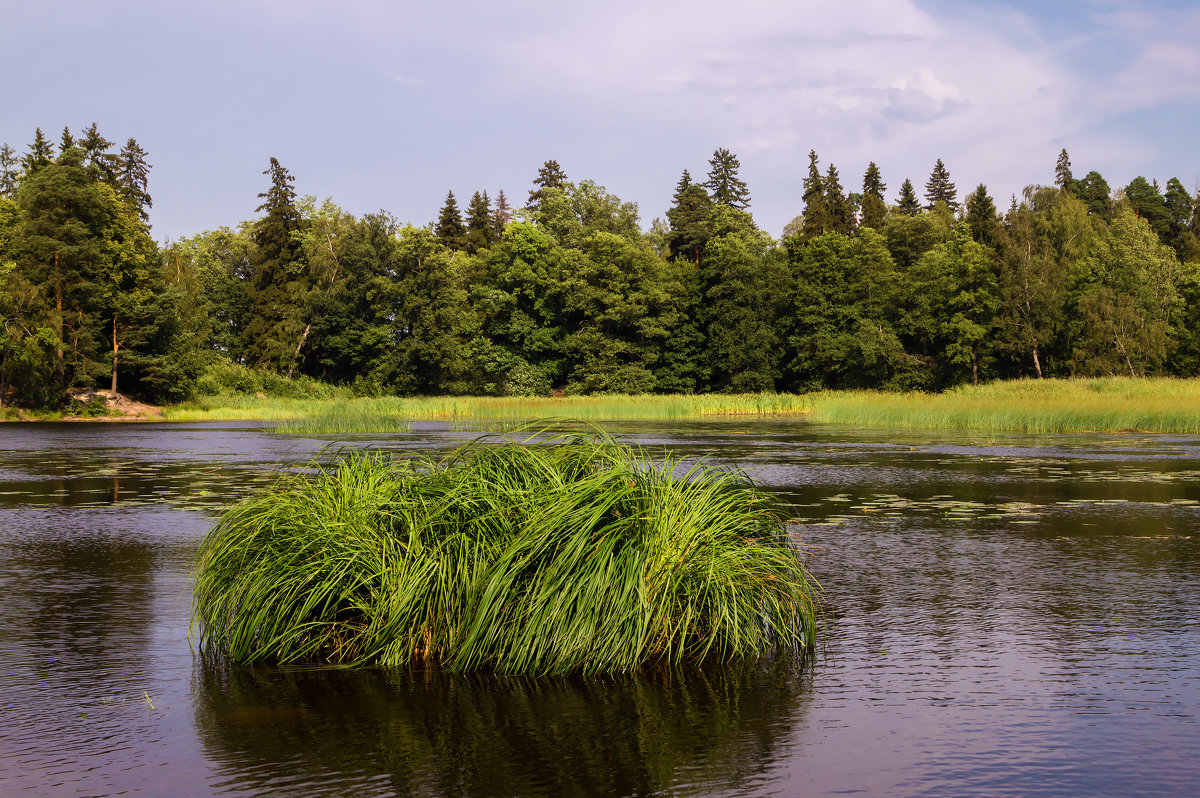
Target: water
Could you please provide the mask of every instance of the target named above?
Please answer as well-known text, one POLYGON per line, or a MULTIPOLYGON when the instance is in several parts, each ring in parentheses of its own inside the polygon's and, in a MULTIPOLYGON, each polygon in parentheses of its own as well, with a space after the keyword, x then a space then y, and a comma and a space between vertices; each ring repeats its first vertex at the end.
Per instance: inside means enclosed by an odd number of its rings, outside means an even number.
MULTIPOLYGON (((826 589, 829 623, 822 650, 807 669, 786 661, 587 678, 531 679, 405 671, 226 669, 195 656, 187 640, 191 558, 219 508, 264 483, 273 467, 305 462, 329 441, 271 435, 251 425, 5 424, 0 435, 0 795, 796 795, 1200 795, 1200 438, 1153 436, 1023 436, 875 431, 775 422, 620 423, 613 430, 648 449, 735 462, 788 503, 813 549, 812 567, 826 589)), ((445 449, 472 434, 429 424, 384 439, 353 442, 406 450, 445 449)))

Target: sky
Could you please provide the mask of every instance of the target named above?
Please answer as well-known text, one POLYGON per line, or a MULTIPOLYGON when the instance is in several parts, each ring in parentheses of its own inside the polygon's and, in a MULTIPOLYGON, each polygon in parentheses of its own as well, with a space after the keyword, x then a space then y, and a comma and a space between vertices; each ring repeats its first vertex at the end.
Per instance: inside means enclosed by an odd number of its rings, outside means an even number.
POLYGON ((982 181, 1002 208, 1028 184, 1051 184, 1058 152, 1067 148, 1076 177, 1097 169, 1115 189, 1140 174, 1164 182, 1175 175, 1193 192, 1200 181, 1200 2, 1109 0, 845 0, 836 3, 801 0, 628 0, 417 3, 400 0, 207 0, 198 4, 163 0, 0 0, 0 21, 9 69, 0 92, 0 138, 24 153, 37 126, 56 142, 64 125, 77 132, 93 123, 119 146, 132 136, 149 153, 153 235, 163 241, 254 218, 271 156, 293 173, 297 192, 332 199, 355 215, 385 209, 402 221, 423 225, 435 219, 449 189, 464 208, 473 191, 503 189, 514 205, 523 204, 540 164, 556 158, 571 180, 591 179, 639 206, 643 227, 665 214, 682 169, 702 180, 714 149, 724 146, 739 156, 757 224, 775 236, 800 212, 809 151, 837 167, 846 190, 858 190, 868 161, 878 163, 892 202, 906 176, 921 191, 937 158, 943 160, 962 198, 982 181))

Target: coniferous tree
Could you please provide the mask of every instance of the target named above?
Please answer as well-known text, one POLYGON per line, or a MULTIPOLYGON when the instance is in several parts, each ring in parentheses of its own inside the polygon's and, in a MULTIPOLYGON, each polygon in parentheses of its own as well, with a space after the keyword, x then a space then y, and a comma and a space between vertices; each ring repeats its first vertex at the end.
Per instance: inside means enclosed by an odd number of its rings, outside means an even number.
POLYGON ((1168 243, 1176 250, 1177 254, 1182 253, 1184 241, 1184 235, 1187 230, 1192 210, 1192 199, 1180 180, 1173 176, 1167 184, 1164 201, 1168 217, 1168 243))
POLYGON ((494 242, 490 203, 487 193, 475 191, 468 205, 467 214, 466 250, 472 254, 486 248, 490 247, 494 242))
POLYGON ((443 245, 452 250, 464 249, 466 245, 466 229, 452 191, 449 191, 434 229, 434 235, 443 245))
POLYGON ((966 199, 966 214, 965 221, 975 241, 989 247, 995 247, 999 241, 1001 228, 999 218, 992 198, 988 195, 986 186, 981 183, 966 199))
POLYGON ((886 186, 883 182, 878 168, 874 162, 870 162, 864 175, 863 181, 861 226, 878 229, 882 227, 887 211, 887 206, 884 197, 886 186))
POLYGON ((254 224, 251 237, 256 246, 252 263, 251 306, 244 332, 246 357, 251 364, 279 372, 290 370, 297 356, 298 341, 302 342, 304 301, 308 288, 300 234, 305 224, 297 207, 293 176, 272 156, 269 168, 262 173, 270 176, 271 185, 268 191, 257 195, 264 201, 256 210, 266 214, 254 224))
POLYGON ((1112 207, 1111 190, 1109 185, 1099 172, 1092 170, 1083 179, 1075 182, 1075 195, 1085 202, 1089 214, 1094 215, 1107 221, 1112 219, 1112 207))
POLYGON ((567 176, 557 161, 552 159, 546 161, 539 170, 538 174, 534 181, 534 188, 530 190, 526 208, 531 211, 537 211, 546 189, 564 189, 567 181, 567 176))
POLYGON ((713 204, 704 186, 690 182, 690 175, 685 171, 677 187, 673 205, 666 213, 670 231, 667 241, 669 256, 673 259, 682 257, 697 265, 712 234, 711 216, 713 204))
POLYGON ((803 184, 804 218, 804 225, 803 234, 805 238, 812 238, 829 230, 830 222, 829 212, 826 203, 824 184, 819 170, 817 153, 810 149, 808 174, 803 184))
POLYGON ((35 138, 26 154, 22 160, 22 166, 26 178, 52 163, 54 158, 54 149, 52 144, 47 140, 40 127, 35 129, 35 138))
POLYGON ((829 220, 828 227, 829 231, 847 235, 851 233, 854 225, 854 214, 841 186, 838 172, 835 166, 831 163, 822 182, 825 194, 825 205, 829 220))
POLYGON ((99 133, 97 125, 94 121, 78 140, 77 145, 85 151, 85 163, 95 178, 111 184, 115 184, 116 172, 116 158, 111 152, 114 143, 104 137, 99 133))
POLYGON ((1055 185, 1063 191, 1074 192, 1075 182, 1072 174, 1069 156, 1066 149, 1063 148, 1058 157, 1055 170, 1055 185))
POLYGON ((920 213, 921 207, 911 180, 906 178, 901 186, 897 208, 901 214, 909 216, 915 216, 920 213))
POLYGON ((64 126, 61 134, 59 146, 59 152, 61 153, 65 152, 73 147, 78 146, 68 127, 64 126))
POLYGON ((500 241, 507 226, 512 220, 512 215, 511 208, 504 191, 500 189, 497 194, 495 202, 495 208, 492 214, 492 233, 494 241, 500 241))
POLYGON ((1158 188, 1156 182, 1152 184, 1143 177, 1138 175, 1125 189, 1125 196, 1130 208, 1140 217, 1146 220, 1163 243, 1168 243, 1170 235, 1170 219, 1165 200, 1158 188))
POLYGON ((709 162, 710 168, 705 186, 713 203, 725 205, 743 210, 749 207, 750 195, 746 183, 739 178, 740 161, 733 153, 723 148, 717 148, 709 162))
POLYGON ((0 196, 12 198, 18 185, 19 175, 19 162, 15 151, 7 142, 0 146, 0 196))
POLYGON ((146 153, 138 144, 135 139, 130 137, 120 152, 117 160, 116 189, 118 193, 137 213, 143 222, 149 222, 148 209, 152 207, 152 199, 148 192, 148 176, 151 166, 146 161, 146 153))
POLYGON ((925 197, 927 201, 927 208, 932 210, 938 202, 944 202, 952 211, 957 209, 956 192, 955 186, 950 180, 950 174, 939 157, 933 169, 929 180, 925 186, 925 197))

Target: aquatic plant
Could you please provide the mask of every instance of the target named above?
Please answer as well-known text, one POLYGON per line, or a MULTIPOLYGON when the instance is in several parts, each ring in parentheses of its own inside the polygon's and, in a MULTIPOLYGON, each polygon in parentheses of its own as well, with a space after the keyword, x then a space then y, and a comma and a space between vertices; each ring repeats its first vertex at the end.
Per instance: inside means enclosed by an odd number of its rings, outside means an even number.
POLYGON ((407 431, 411 426, 396 414, 393 408, 377 399, 360 399, 348 401, 336 401, 320 404, 309 413, 299 418, 285 419, 275 428, 276 432, 288 434, 334 434, 383 433, 407 431))
POLYGON ((484 670, 525 674, 626 671, 648 662, 738 658, 805 650, 813 644, 817 588, 804 567, 801 543, 788 533, 774 500, 739 472, 700 464, 686 469, 672 460, 653 465, 644 454, 607 438, 572 435, 537 441, 483 438, 463 446, 439 462, 395 460, 379 452, 356 452, 323 464, 310 473, 283 474, 269 490, 227 509, 206 539, 199 555, 193 622, 202 649, 238 662, 377 664, 437 663, 452 671, 484 670))

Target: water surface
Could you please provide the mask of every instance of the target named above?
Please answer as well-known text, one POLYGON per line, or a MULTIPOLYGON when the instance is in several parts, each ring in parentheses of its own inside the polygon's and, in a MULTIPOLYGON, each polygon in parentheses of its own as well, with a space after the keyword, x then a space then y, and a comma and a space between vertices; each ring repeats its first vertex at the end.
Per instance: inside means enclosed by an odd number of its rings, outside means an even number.
MULTIPOLYGON (((781 661, 582 678, 455 677, 435 671, 229 669, 197 657, 186 639, 192 559, 217 510, 267 481, 272 469, 303 464, 331 441, 274 435, 249 424, 56 424, 0 425, 0 795, 775 795, 892 794, 915 795, 1200 795, 1200 480, 1200 438, 1188 437, 885 432, 777 421, 615 424, 612 430, 651 451, 732 462, 782 497, 812 547, 811 566, 826 590, 829 622, 821 652, 807 667, 781 661)), ((419 423, 411 432, 347 442, 410 451, 445 450, 474 433, 419 423)))

